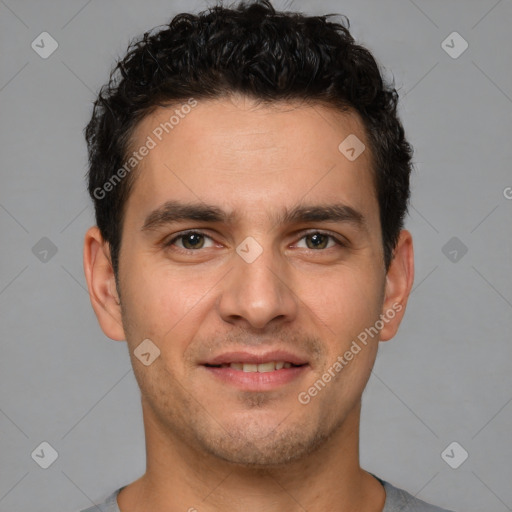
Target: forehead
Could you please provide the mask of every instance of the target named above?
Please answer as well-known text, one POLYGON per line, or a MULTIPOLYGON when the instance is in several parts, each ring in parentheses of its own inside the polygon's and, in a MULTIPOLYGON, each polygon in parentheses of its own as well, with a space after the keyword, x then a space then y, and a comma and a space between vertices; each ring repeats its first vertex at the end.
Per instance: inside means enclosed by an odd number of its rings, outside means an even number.
POLYGON ((136 151, 143 146, 150 147, 136 169, 134 186, 128 200, 127 213, 135 211, 141 214, 171 199, 219 205, 227 210, 262 216, 265 212, 274 216, 284 208, 295 206, 298 202, 316 204, 342 202, 375 217, 377 204, 369 149, 363 125, 358 115, 353 112, 342 113, 332 108, 319 105, 301 105, 286 103, 263 105, 243 97, 201 101, 193 103, 185 101, 166 108, 160 108, 142 120, 135 130, 132 147, 136 151), (356 150, 366 147, 356 159, 347 158, 345 139, 357 145, 356 150))

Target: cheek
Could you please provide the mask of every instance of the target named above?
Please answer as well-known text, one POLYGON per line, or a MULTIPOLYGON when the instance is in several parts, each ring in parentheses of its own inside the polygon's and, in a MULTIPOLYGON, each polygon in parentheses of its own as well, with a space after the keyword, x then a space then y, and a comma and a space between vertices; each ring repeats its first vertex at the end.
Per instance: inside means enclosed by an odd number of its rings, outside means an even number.
POLYGON ((164 353, 182 349, 193 337, 195 332, 201 324, 201 319, 207 307, 212 307, 210 303, 212 295, 207 293, 213 287, 209 280, 197 277, 197 273, 183 272, 175 268, 171 270, 164 265, 157 264, 153 266, 146 264, 135 264, 130 268, 139 269, 129 276, 125 283, 123 301, 126 306, 126 315, 129 319, 130 328, 127 336, 131 335, 134 340, 140 338, 149 338, 155 341, 164 353))
POLYGON ((375 322, 379 315, 381 304, 381 290, 383 284, 375 272, 361 270, 347 267, 340 267, 325 274, 316 276, 309 274, 307 280, 308 284, 302 283, 298 295, 304 302, 322 322, 327 333, 344 339, 348 336, 357 335, 360 330, 375 322))

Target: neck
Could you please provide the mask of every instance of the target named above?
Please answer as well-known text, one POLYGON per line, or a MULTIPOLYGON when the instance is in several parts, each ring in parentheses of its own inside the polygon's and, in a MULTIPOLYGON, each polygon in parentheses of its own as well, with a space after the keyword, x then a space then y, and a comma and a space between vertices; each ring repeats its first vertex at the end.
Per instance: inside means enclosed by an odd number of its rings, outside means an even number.
POLYGON ((169 512, 179 510, 193 512, 217 512, 231 510, 244 510, 272 512, 318 512, 326 510, 344 512, 360 510, 381 512, 385 502, 385 493, 382 485, 359 466, 359 433, 360 401, 332 436, 321 446, 307 457, 284 465, 257 467, 240 466, 201 452, 171 436, 160 426, 148 407, 143 404, 146 437, 147 467, 145 474, 120 492, 118 502, 121 512, 141 512, 146 509, 155 512, 169 512))

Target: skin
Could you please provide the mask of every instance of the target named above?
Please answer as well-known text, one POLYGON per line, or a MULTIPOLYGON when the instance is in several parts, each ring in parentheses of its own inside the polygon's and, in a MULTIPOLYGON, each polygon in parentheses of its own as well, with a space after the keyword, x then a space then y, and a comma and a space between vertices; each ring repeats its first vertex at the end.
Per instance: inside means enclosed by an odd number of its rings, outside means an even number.
MULTIPOLYGON (((95 225, 85 235, 84 268, 92 304, 103 332, 111 339, 127 341, 135 376, 140 387, 146 440, 146 473, 119 493, 118 502, 121 512, 228 511, 382 511, 386 494, 378 481, 359 466, 359 429, 361 397, 377 355, 378 343, 394 337, 403 316, 414 275, 412 237, 402 229, 388 273, 384 268, 379 211, 371 169, 370 150, 361 121, 355 112, 341 113, 327 106, 290 104, 256 105, 252 100, 240 96, 199 102, 142 161, 126 206, 120 254, 119 290, 116 285, 108 248, 95 225), (199 364, 213 354, 242 349, 284 349, 303 355, 310 365, 297 379, 269 391, 244 391, 216 379, 199 364), (185 220, 148 230, 141 229, 148 214, 169 200, 213 204, 233 215, 230 223, 185 220), (342 370, 305 406, 298 401, 298 394, 309 389, 365 329, 396 304, 402 307, 342 370), (362 213, 365 224, 325 221, 290 223, 275 222, 278 214, 297 205, 323 205, 341 202, 362 213), (366 144, 366 149, 355 161, 349 161, 337 147, 351 133, 366 144), (134 355, 135 348, 148 337, 161 351, 153 363, 145 367, 134 355), (235 250, 250 235, 264 250, 256 260, 248 264, 235 250), (194 240, 199 249, 191 249, 190 239, 178 239, 169 248, 162 245, 186 229, 197 229, 207 237, 194 240), (310 243, 316 230, 341 238, 345 246, 321 237, 320 249, 310 243)), ((160 108, 141 122, 135 133, 134 147, 140 147, 158 124, 169 119, 169 109, 160 108)))

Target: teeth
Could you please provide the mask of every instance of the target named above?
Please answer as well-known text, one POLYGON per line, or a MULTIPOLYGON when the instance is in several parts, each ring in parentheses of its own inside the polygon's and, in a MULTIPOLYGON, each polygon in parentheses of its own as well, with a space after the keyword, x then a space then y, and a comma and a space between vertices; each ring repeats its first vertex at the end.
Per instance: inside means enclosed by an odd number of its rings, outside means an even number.
POLYGON ((275 362, 267 362, 269 363, 265 363, 257 365, 258 371, 259 372, 270 372, 275 370, 275 362))
POLYGON ((262 372, 260 373, 269 372, 286 368, 291 368, 292 364, 287 362, 281 361, 272 361, 265 363, 260 364, 244 363, 231 363, 228 365, 221 365, 224 366, 228 366, 236 370, 240 370, 246 372, 262 372))

